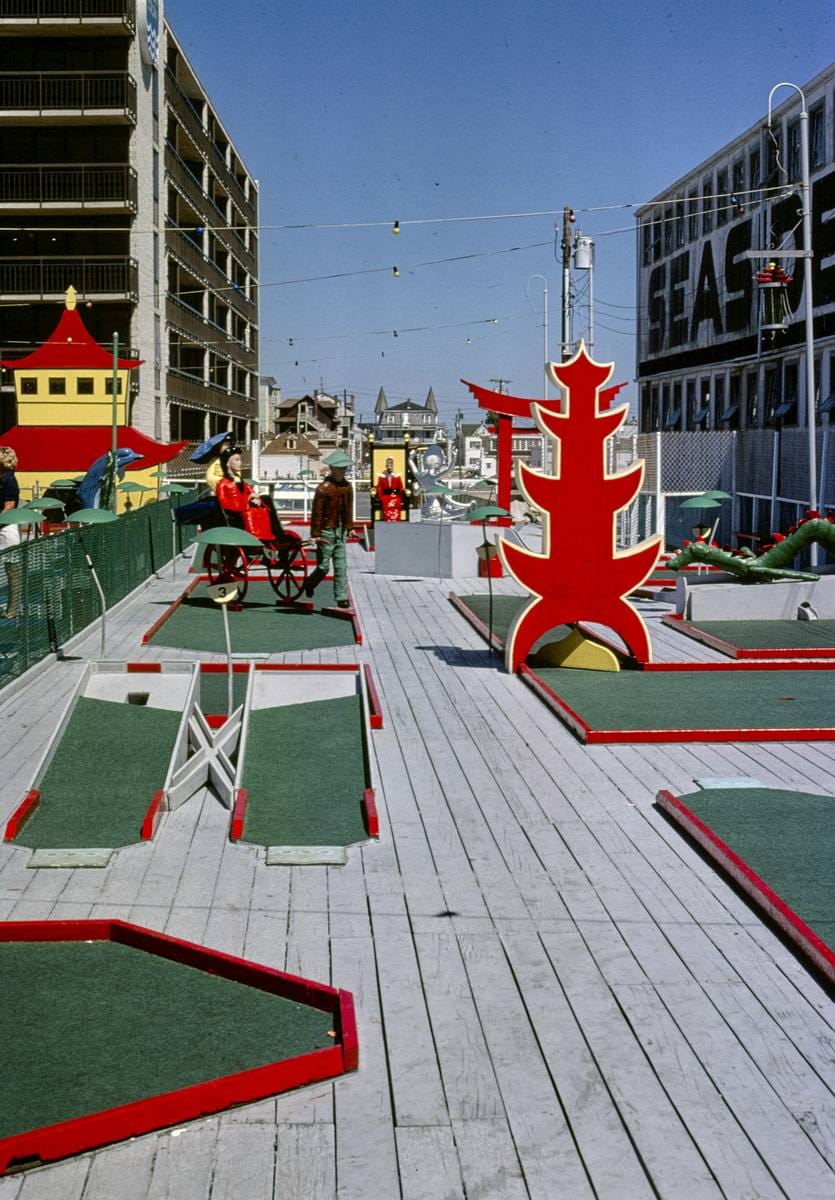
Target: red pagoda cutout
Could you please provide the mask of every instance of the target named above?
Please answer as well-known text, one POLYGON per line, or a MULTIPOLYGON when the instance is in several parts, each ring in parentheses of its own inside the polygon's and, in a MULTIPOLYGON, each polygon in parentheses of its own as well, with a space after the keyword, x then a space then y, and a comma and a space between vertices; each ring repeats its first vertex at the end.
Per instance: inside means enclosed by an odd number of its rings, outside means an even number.
POLYGON ((627 416, 628 407, 604 408, 614 390, 600 391, 612 374, 613 364, 599 364, 589 357, 582 342, 578 353, 568 363, 547 365, 552 381, 564 392, 562 411, 555 411, 555 405, 533 404, 533 414, 541 431, 555 439, 555 475, 547 475, 518 463, 518 485, 532 504, 543 512, 543 553, 532 552, 502 539, 499 547, 507 571, 531 593, 531 601, 517 616, 508 635, 505 649, 507 670, 514 673, 525 661, 537 640, 557 626, 585 621, 603 624, 619 635, 637 662, 651 661, 651 644, 645 622, 626 597, 650 575, 662 549, 659 535, 625 551, 616 548, 616 514, 636 498, 645 475, 642 461, 623 472, 609 475, 606 465, 606 440, 618 430, 627 416))

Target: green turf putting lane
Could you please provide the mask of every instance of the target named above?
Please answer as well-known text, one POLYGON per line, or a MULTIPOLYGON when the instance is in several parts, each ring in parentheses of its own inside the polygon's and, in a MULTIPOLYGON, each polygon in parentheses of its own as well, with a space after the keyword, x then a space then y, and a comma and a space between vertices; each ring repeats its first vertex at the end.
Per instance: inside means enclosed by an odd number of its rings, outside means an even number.
POLYGON ((835 797, 767 788, 709 789, 682 796, 661 791, 656 801, 678 826, 694 838, 721 868, 730 874, 764 912, 835 982, 835 875, 831 869, 835 852, 835 797))
MULTIPOLYGON (((204 669, 209 664, 202 664, 200 676, 200 708, 205 715, 223 715, 227 713, 228 697, 228 681, 226 664, 222 664, 223 669, 218 671, 204 669)), ((234 669, 233 674, 233 709, 244 704, 248 682, 248 669, 234 669)), ((242 668, 244 664, 234 664, 242 668)))
MULTIPOLYGON (((233 654, 274 653, 351 645, 356 642, 351 621, 323 614, 319 611, 307 612, 278 604, 269 582, 251 582, 241 611, 229 611, 230 638, 233 654)), ((201 652, 223 652, 225 648, 223 621, 218 605, 206 595, 205 584, 201 584, 175 607, 149 639, 153 644, 201 652)), ((317 610, 334 604, 332 582, 324 581, 316 590, 314 601, 317 610)))
POLYGON ((82 697, 78 698, 63 736, 39 786, 40 802, 15 840, 17 844, 38 848, 120 847, 140 841, 142 821, 156 790, 164 786, 182 715, 177 711, 82 697))
POLYGON ((835 740, 835 670, 828 667, 762 669, 740 664, 708 669, 664 669, 605 672, 559 668, 522 668, 522 677, 585 742, 708 740, 835 740))
MULTIPOLYGON (((506 639, 514 619, 529 601, 528 597, 516 595, 494 595, 492 602, 492 628, 494 640, 500 649, 506 639)), ((469 620, 468 610, 476 619, 477 624, 471 621, 476 629, 486 637, 488 631, 478 626, 488 627, 490 614, 490 602, 488 593, 454 596, 453 602, 456 608, 469 620)), ((569 634, 571 630, 569 626, 558 626, 546 634, 535 645, 534 650, 546 642, 559 640, 569 634)))
POLYGON ((367 782, 364 752, 364 732, 361 702, 357 694, 296 704, 256 709, 250 713, 242 782, 248 798, 242 840, 268 846, 344 846, 369 839, 363 816, 363 800, 367 782))
POLYGON ((809 621, 793 620, 750 620, 689 622, 668 614, 663 619, 668 626, 731 657, 740 658, 806 657, 835 658, 835 620, 823 619, 809 621))
POLYGON ((356 1030, 350 994, 117 921, 0 923, 0 968, 3 980, 4 1071, 0 1120, 0 1173, 95 1147, 343 1073, 357 1066, 356 1030))

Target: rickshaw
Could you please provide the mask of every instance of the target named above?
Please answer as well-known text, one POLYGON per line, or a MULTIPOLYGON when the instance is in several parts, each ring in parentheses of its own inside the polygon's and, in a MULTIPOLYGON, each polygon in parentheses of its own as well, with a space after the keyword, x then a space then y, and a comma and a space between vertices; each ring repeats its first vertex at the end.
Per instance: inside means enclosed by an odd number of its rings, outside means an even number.
POLYGON ((292 530, 284 530, 281 538, 260 539, 263 547, 261 551, 250 548, 214 545, 207 546, 203 558, 203 564, 211 583, 234 583, 238 589, 238 599, 243 600, 247 590, 252 566, 264 565, 268 580, 279 601, 285 604, 293 603, 302 594, 307 574, 307 565, 303 539, 292 530))
MULTIPOLYGON (((304 540, 294 530, 282 529, 280 537, 268 536, 262 537, 256 532, 262 546, 261 551, 237 546, 210 545, 205 548, 202 564, 212 584, 233 582, 237 586, 240 600, 244 598, 249 584, 251 569, 256 566, 265 566, 268 580, 279 601, 285 604, 293 603, 302 594, 307 574, 307 565, 304 540)), ((203 530, 222 525, 234 528, 235 524, 214 497, 205 497, 177 509, 177 521, 182 524, 199 524, 203 530)))

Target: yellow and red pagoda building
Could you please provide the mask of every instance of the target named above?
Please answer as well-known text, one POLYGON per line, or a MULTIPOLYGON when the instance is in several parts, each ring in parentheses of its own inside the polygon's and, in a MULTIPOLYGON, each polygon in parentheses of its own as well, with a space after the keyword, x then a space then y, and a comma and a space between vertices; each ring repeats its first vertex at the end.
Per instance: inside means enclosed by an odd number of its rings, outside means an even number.
MULTIPOLYGON (((111 450, 113 435, 113 356, 90 336, 77 308, 75 288, 67 289, 64 312, 52 336, 37 349, 23 358, 0 361, 0 366, 14 371, 18 424, 0 435, 0 443, 12 446, 18 458, 17 478, 24 496, 29 497, 37 483, 42 493, 53 480, 83 475, 96 460, 111 450)), ((144 360, 119 358, 116 365, 117 383, 116 419, 117 447, 131 450, 143 457, 126 468, 130 480, 152 487, 158 484, 157 469, 177 454, 186 443, 160 443, 127 424, 130 375, 144 360)), ((125 507, 120 495, 120 508, 125 507)))

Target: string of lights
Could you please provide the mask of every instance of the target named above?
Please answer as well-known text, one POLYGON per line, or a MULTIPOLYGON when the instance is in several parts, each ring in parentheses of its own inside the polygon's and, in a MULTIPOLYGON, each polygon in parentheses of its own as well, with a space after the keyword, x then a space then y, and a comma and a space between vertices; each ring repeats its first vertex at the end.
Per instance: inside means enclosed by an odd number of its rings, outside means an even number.
MULTIPOLYGON (((531 219, 562 216, 564 208, 552 210, 540 210, 490 214, 482 214, 416 218, 398 220, 384 219, 355 222, 310 222, 279 224, 254 223, 250 224, 170 225, 173 230, 185 232, 251 232, 258 236, 270 232, 314 230, 337 230, 387 228, 396 235, 408 227, 531 219)), ((791 192, 798 184, 784 182, 776 185, 700 194, 699 201, 728 200, 732 202, 745 197, 774 198, 774 194, 791 192)), ((657 198, 638 202, 625 202, 593 206, 576 206, 571 210, 576 214, 588 214, 642 209, 655 204, 685 205, 693 201, 691 196, 657 198)), ((28 226, 17 223, 13 225, 0 225, 0 233, 77 232, 80 226, 28 226)), ((128 233, 146 233, 159 232, 156 228, 147 228, 132 226, 91 226, 84 224, 83 232, 128 233)))

